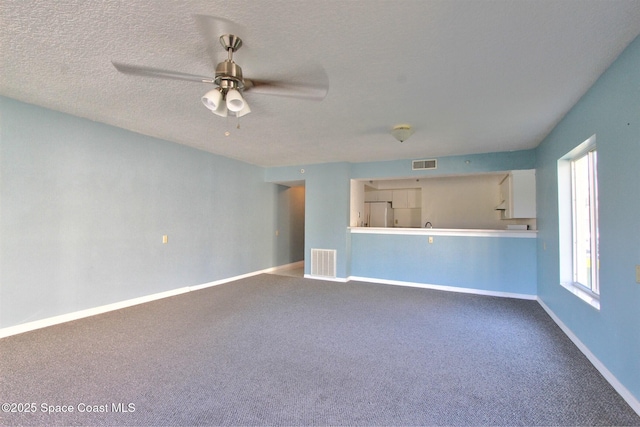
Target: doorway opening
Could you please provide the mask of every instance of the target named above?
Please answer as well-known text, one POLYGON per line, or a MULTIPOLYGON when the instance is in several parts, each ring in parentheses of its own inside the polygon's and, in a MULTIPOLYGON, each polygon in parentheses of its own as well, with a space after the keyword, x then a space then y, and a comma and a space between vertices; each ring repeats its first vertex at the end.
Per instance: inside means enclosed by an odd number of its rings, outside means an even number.
POLYGON ((304 277, 305 233, 305 185, 304 181, 278 183, 277 190, 276 211, 276 229, 274 241, 275 265, 274 274, 300 277, 304 277))

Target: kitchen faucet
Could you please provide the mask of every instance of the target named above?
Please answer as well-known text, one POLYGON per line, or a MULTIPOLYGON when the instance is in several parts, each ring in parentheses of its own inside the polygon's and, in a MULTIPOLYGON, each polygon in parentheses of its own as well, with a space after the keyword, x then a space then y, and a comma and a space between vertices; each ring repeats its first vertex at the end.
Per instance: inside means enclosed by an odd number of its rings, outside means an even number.
POLYGON ((433 227, 431 222, 427 221, 425 224, 425 228, 431 228, 433 227))

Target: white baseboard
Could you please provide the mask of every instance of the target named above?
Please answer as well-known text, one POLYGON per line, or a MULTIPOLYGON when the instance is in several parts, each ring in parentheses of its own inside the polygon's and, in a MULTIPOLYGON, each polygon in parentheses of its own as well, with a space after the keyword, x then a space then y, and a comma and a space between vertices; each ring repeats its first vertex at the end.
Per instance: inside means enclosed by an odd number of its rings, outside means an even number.
POLYGON ((140 304, 164 298, 178 295, 189 291, 189 287, 185 287, 118 302, 101 306, 55 316, 26 323, 0 329, 0 338, 15 335, 34 330, 67 322, 76 320, 140 304))
POLYGON ((376 283, 399 286, 405 286, 453 292, 481 295, 501 297, 520 299, 533 300, 537 299, 537 295, 513 293, 509 292, 495 291, 449 286, 411 282, 373 278, 354 276, 350 276, 348 280, 376 283))
POLYGON ((640 402, 606 367, 581 341, 539 297, 537 301, 552 319, 578 348, 611 385, 621 396, 640 417, 640 402))
POLYGON ((195 291, 222 284, 242 279, 269 272, 273 270, 270 268, 254 272, 244 274, 207 283, 188 287, 188 291, 195 291))
POLYGON ((305 267, 304 266, 304 260, 300 261, 299 261, 283 265, 262 270, 263 273, 271 273, 277 271, 283 271, 296 269, 305 267))
POLYGON ((334 277, 321 276, 317 275, 308 274, 304 274, 304 278, 312 279, 316 280, 320 280, 338 282, 345 283, 349 281, 349 279, 334 277))
MULTIPOLYGON (((283 267, 279 266, 241 275, 193 286, 187 286, 167 291, 126 300, 91 308, 56 316, 25 323, 0 329, 0 338, 11 336, 38 329, 80 319, 149 302, 161 299, 226 283, 253 276, 260 274, 267 273, 283 267)), ((285 267, 293 264, 287 264, 285 267)))

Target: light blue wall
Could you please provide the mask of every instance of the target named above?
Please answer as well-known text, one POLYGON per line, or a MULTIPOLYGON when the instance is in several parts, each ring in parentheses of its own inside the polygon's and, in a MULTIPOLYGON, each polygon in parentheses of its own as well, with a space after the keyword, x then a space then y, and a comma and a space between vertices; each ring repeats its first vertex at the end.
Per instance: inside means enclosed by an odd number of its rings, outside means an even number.
MULTIPOLYGON (((473 174, 477 173, 529 169, 535 168, 535 150, 520 150, 522 151, 502 152, 443 157, 437 158, 437 169, 422 171, 412 171, 412 159, 380 162, 356 163, 352 165, 352 179, 361 179, 408 178, 413 177, 473 174)), ((420 159, 430 159, 434 158, 427 155, 420 159)))
POLYGON ((640 399, 640 285, 635 280, 635 266, 640 263, 640 40, 636 39, 620 56, 537 149, 537 199, 539 239, 538 248, 538 296, 639 401, 640 399), (601 310, 596 310, 580 300, 559 285, 557 160, 595 133, 598 155, 601 310))
POLYGON ((265 170, 265 181, 270 182, 280 182, 304 180, 305 184, 305 274, 310 274, 310 254, 312 248, 321 249, 337 249, 337 276, 343 278, 349 277, 349 248, 347 230, 349 219, 350 187, 350 171, 351 165, 347 163, 331 163, 329 164, 306 165, 290 167, 269 168, 265 170))
POLYGON ((203 284, 295 261, 281 254, 274 239, 277 216, 277 185, 264 183, 264 169, 179 145, 0 97, 0 324, 1 328, 187 286, 203 284), (169 243, 162 245, 162 235, 168 235, 169 243))
POLYGON ((455 236, 434 236, 433 244, 426 244, 426 236, 367 234, 352 234, 352 275, 360 277, 464 288, 532 296, 536 296, 536 238, 475 237, 455 236))
MULTIPOLYGON (((304 180, 306 188, 305 243, 305 273, 310 274, 310 248, 337 249, 337 276, 344 279, 356 274, 351 271, 352 261, 355 252, 352 248, 352 235, 348 232, 350 207, 350 179, 401 178, 416 176, 436 176, 480 173, 535 168, 535 149, 522 151, 493 153, 445 157, 438 158, 438 169, 431 171, 411 171, 411 160, 402 160, 382 162, 348 163, 334 163, 267 168, 265 172, 265 181, 270 182, 280 182, 304 180)), ((499 263, 488 256, 485 261, 489 264, 499 263)), ((528 258, 522 262, 528 264, 536 261, 528 258)), ((361 274, 367 277, 376 277, 369 274, 361 274)))

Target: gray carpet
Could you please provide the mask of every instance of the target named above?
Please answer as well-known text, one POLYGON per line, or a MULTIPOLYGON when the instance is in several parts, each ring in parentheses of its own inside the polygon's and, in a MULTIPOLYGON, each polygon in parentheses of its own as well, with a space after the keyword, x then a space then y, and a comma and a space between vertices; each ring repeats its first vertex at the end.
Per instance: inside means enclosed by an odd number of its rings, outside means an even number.
POLYGON ((0 340, 0 402, 34 403, 35 412, 18 414, 0 412, 0 424, 11 425, 454 425, 640 425, 639 418, 535 302, 353 282, 345 284, 271 275, 258 276, 0 340), (50 407, 69 405, 74 413, 44 413, 50 407))

